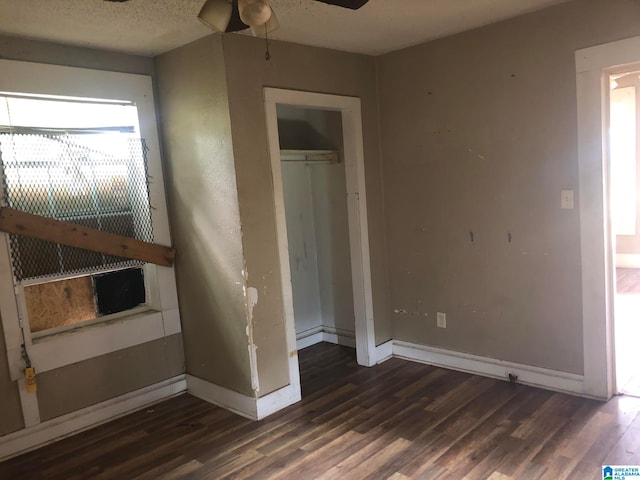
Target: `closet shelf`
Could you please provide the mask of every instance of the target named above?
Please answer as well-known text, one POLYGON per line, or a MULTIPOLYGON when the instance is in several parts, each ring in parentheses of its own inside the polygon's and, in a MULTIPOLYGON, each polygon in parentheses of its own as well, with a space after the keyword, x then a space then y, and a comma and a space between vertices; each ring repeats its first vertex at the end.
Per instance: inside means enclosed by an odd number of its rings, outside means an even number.
POLYGON ((338 151, 332 150, 290 150, 281 150, 280 153, 281 161, 295 161, 309 163, 338 163, 340 162, 338 151))

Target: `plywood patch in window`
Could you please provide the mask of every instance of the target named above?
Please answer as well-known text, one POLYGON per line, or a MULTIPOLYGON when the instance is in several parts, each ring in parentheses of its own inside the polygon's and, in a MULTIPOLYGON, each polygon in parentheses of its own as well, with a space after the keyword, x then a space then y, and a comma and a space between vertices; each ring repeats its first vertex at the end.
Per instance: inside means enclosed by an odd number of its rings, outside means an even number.
POLYGON ((24 292, 31 331, 35 333, 44 330, 73 324, 96 318, 96 310, 92 280, 90 276, 71 279, 69 279, 24 287, 24 292))

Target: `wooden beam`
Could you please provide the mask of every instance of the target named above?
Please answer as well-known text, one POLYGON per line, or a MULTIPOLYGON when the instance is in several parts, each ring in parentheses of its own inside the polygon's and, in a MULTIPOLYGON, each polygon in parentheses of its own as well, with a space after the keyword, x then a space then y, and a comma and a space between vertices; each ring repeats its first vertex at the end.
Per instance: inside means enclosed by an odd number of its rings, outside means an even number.
POLYGON ((138 260, 168 267, 172 267, 175 257, 175 248, 150 243, 94 229, 63 221, 31 214, 5 207, 0 209, 0 231, 22 235, 69 246, 94 251, 100 253, 138 260))

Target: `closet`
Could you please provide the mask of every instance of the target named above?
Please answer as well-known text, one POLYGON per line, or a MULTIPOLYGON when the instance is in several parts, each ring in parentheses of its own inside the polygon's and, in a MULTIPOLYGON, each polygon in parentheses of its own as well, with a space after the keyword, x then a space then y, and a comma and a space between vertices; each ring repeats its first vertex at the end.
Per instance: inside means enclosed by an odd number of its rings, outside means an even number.
POLYGON ((281 162, 295 323, 298 350, 322 341, 355 346, 354 311, 346 197, 346 185, 343 155, 342 121, 340 112, 278 105, 277 112, 281 154, 281 162))

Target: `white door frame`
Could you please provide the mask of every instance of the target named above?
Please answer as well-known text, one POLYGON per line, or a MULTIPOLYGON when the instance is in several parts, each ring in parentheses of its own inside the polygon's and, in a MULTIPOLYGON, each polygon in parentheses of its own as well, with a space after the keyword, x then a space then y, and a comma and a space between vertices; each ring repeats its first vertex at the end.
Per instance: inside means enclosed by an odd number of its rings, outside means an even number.
MULTIPOLYGON (((342 115, 344 158, 347 192, 348 221, 355 322, 356 352, 358 365, 372 366, 377 363, 374 326, 371 274, 366 201, 361 105, 359 98, 280 89, 265 87, 264 93, 266 120, 272 171, 278 245, 280 264, 285 325, 289 352, 297 352, 292 290, 284 202, 276 106, 280 104, 313 109, 340 111, 342 115)), ((292 382, 299 378, 297 354, 290 357, 290 378, 292 382)))
POLYGON ((576 51, 577 104, 578 110, 578 143, 580 199, 580 234, 581 242, 584 371, 583 394, 608 400, 616 391, 614 337, 615 256, 609 210, 609 166, 606 133, 608 122, 607 110, 609 86, 608 74, 613 68, 640 62, 640 36, 629 39, 613 42, 576 51))

